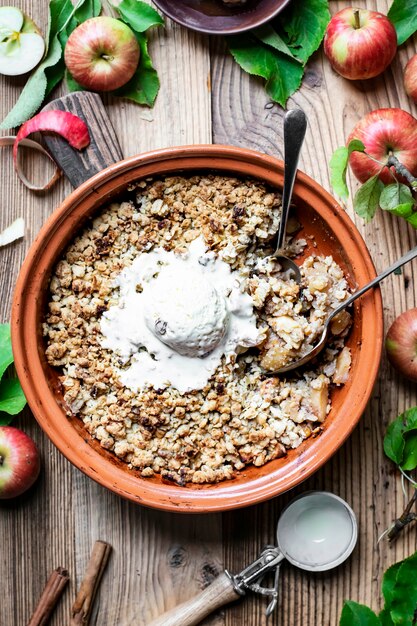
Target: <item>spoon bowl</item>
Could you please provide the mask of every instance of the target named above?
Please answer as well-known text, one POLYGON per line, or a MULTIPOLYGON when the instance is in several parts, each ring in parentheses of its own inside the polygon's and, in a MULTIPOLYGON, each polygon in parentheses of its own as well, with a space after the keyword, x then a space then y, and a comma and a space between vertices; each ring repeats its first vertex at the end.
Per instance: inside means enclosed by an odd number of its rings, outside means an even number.
POLYGON ((300 358, 272 372, 267 372, 267 376, 273 376, 294 370, 304 365, 309 362, 319 354, 324 348, 326 344, 330 330, 330 323, 339 313, 348 307, 358 298, 371 289, 392 273, 417 256, 417 246, 416 246, 375 278, 357 291, 330 313, 325 322, 322 334, 317 344, 313 347, 304 355, 300 358))

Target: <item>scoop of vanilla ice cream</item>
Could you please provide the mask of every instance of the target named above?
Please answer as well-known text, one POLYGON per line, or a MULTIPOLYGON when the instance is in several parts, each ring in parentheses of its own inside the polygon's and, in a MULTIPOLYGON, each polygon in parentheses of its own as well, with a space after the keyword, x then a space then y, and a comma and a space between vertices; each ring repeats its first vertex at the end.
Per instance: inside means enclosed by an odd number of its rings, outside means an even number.
POLYGON ((161 269, 156 277, 146 286, 143 294, 146 299, 144 310, 145 323, 149 330, 161 341, 182 355, 192 357, 201 357, 211 352, 222 340, 228 325, 228 312, 225 298, 217 291, 204 272, 182 265, 180 273, 178 263, 173 266, 166 266, 161 269))

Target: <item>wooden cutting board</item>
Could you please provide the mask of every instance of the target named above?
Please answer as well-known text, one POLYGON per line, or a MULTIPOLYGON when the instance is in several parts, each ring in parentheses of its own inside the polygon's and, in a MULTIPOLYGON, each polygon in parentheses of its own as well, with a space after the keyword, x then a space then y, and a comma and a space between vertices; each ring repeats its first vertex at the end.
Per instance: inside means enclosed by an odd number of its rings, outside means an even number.
POLYGON ((46 111, 57 109, 75 114, 87 123, 89 130, 91 142, 87 148, 80 150, 72 148, 65 139, 57 135, 44 135, 44 140, 47 148, 75 189, 84 182, 100 171, 124 158, 117 136, 99 95, 94 93, 81 91, 72 93, 52 101, 41 110, 46 111))

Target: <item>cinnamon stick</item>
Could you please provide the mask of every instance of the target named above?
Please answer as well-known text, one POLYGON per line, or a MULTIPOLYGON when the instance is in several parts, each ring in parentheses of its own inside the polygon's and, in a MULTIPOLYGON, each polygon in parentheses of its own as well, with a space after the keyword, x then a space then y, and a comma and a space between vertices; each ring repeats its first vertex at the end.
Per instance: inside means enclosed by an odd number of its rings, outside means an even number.
POLYGON ((32 616, 27 626, 45 626, 48 622, 54 608, 62 594, 64 589, 68 582, 69 578, 68 571, 62 567, 59 567, 53 571, 47 582, 32 616))
POLYGON ((70 622, 70 626, 87 626, 89 622, 94 600, 100 580, 105 569, 112 548, 108 543, 101 541, 96 541, 82 582, 76 598, 72 608, 72 617, 70 622))

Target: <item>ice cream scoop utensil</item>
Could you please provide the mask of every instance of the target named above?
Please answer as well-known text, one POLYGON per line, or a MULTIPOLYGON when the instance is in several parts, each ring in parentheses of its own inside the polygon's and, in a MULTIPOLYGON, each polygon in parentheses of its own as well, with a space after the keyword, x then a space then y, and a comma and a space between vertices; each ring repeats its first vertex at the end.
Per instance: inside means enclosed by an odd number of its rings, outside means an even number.
POLYGON ((294 499, 282 512, 277 524, 277 546, 266 546, 257 559, 237 575, 232 575, 226 570, 208 587, 197 596, 172 609, 152 622, 147 626, 194 626, 198 624, 213 611, 245 595, 249 591, 267 596, 270 601, 265 613, 269 617, 278 604, 278 586, 281 563, 285 560, 302 569, 310 571, 325 571, 337 566, 347 559, 355 546, 357 538, 357 525, 355 515, 347 503, 333 493, 313 491, 304 494, 294 499), (274 581, 271 587, 263 586, 263 581, 268 573, 274 573, 274 581))
POLYGON ((377 285, 385 278, 408 262, 417 257, 417 246, 416 246, 375 278, 357 291, 330 313, 325 322, 321 337, 316 345, 309 350, 303 357, 291 362, 277 370, 273 372, 266 372, 270 376, 287 372, 298 368, 304 365, 310 361, 322 351, 326 344, 330 330, 330 323, 336 315, 348 307, 357 299, 363 295, 363 294, 377 285))
POLYGON ((284 184, 282 198, 282 204, 281 219, 277 239, 276 249, 272 256, 278 260, 283 272, 288 272, 290 277, 300 284, 301 276, 300 271, 295 262, 282 253, 282 249, 285 241, 286 229, 292 196, 294 184, 297 172, 298 162, 302 144, 304 140, 307 124, 307 120, 304 112, 300 109, 295 109, 287 112, 284 118, 284 184))

